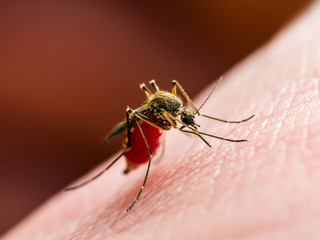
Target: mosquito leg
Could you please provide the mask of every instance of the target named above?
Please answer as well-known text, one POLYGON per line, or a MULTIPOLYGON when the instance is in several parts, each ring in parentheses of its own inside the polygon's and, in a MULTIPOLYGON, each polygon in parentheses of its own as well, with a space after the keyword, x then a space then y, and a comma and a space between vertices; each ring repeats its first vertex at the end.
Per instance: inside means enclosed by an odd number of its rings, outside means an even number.
POLYGON ((140 88, 143 90, 146 95, 146 97, 148 97, 152 95, 152 92, 146 87, 145 83, 141 83, 143 84, 140 84, 140 88))
MULTIPOLYGON (((196 135, 200 138, 210 147, 212 147, 201 135, 197 129, 190 126, 184 123, 167 112, 165 111, 164 110, 163 115, 168 121, 169 122, 177 121, 178 122, 183 125, 179 130, 184 131, 186 130, 182 130, 184 127, 190 129, 192 133, 196 135)), ((176 128, 176 124, 172 125, 175 129, 176 128)))
MULTIPOLYGON (((215 138, 222 140, 233 142, 244 142, 248 140, 245 139, 239 139, 241 140, 234 139, 230 139, 221 137, 214 135, 201 132, 199 132, 200 134, 215 138)), ((182 129, 183 125, 179 130, 183 132, 190 133, 197 135, 195 132, 187 130, 184 130, 183 127, 182 129)))
POLYGON ((202 138, 204 137, 200 135, 202 134, 199 135, 196 133, 192 131, 179 129, 179 130, 183 132, 190 133, 194 134, 201 138, 209 147, 212 147, 211 144, 209 144, 205 138, 202 138))
POLYGON ((73 187, 68 187, 63 190, 66 191, 74 190, 83 186, 91 182, 96 179, 104 173, 115 163, 127 152, 127 151, 128 150, 124 151, 109 165, 103 170, 95 176, 90 179, 89 180, 84 182, 81 184, 77 185, 73 187))
POLYGON ((131 127, 130 124, 129 112, 127 110, 126 112, 127 130, 127 137, 128 141, 127 142, 126 149, 109 165, 103 170, 99 173, 90 179, 80 184, 73 187, 68 187, 63 190, 66 191, 74 190, 83 186, 91 182, 99 177, 104 173, 124 155, 130 150, 131 146, 131 139, 130 134, 131 136, 130 127, 131 127))
POLYGON ((178 87, 178 88, 181 92, 187 101, 192 107, 197 114, 200 115, 200 114, 197 109, 194 105, 189 97, 182 87, 176 80, 172 80, 172 86, 173 84, 172 91, 172 95, 173 93, 176 97, 177 95, 177 89, 176 91, 177 87, 178 87))
POLYGON ((155 91, 159 91, 159 88, 156 83, 154 79, 149 82, 155 90, 155 91))
POLYGON ((164 112, 163 110, 162 114, 166 119, 172 127, 177 128, 176 121, 175 123, 174 119, 170 118, 165 110, 164 112))
POLYGON ((176 80, 172 80, 172 86, 173 84, 172 89, 172 94, 176 96, 177 96, 177 84, 176 80))
MULTIPOLYGON (((131 209, 135 204, 138 200, 145 186, 149 172, 152 158, 153 154, 147 140, 145 135, 142 129, 138 119, 136 118, 135 120, 138 127, 143 137, 150 156, 149 155, 149 160, 147 169, 145 177, 143 183, 139 192, 136 198, 132 203, 127 210, 127 212, 131 210, 131 209)), ((133 114, 135 117, 135 111, 129 108, 127 108, 127 112, 129 112, 133 114)))
POLYGON ((245 119, 238 121, 230 121, 217 118, 202 114, 201 116, 211 119, 222 122, 227 123, 241 123, 249 120, 253 118, 255 115, 251 115, 251 116, 245 119))
MULTIPOLYGON (((256 115, 251 115, 251 116, 245 119, 238 121, 230 121, 217 118, 202 114, 201 115, 201 116, 218 121, 220 121, 226 123, 241 123, 249 120, 255 116, 256 115)), ((212 94, 221 82, 223 78, 223 76, 221 76, 218 80, 217 84, 214 87, 208 96, 198 109, 199 112, 200 110, 208 100, 210 98, 212 94)))

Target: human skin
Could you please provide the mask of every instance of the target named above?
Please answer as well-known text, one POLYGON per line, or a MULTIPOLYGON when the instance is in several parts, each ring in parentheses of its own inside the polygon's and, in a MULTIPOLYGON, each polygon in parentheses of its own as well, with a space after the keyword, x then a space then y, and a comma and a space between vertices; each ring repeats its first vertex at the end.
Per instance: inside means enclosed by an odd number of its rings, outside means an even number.
MULTIPOLYGON (((225 75, 223 81, 200 111, 205 114, 230 120, 239 120, 255 114, 255 118, 240 124, 227 124, 199 117, 195 120, 202 126, 201 131, 235 139, 247 139, 247 142, 235 143, 205 137, 212 144, 212 149, 195 136, 188 136, 176 130, 166 133, 165 152, 161 160, 155 159, 145 188, 139 200, 130 212, 125 211, 135 198, 141 185, 146 169, 145 165, 127 175, 120 174, 125 167, 123 158, 105 174, 87 186, 72 192, 59 192, 4 236, 3 239, 319 239, 320 235, 320 136, 320 101, 319 97, 320 35, 320 5, 318 1, 307 12, 281 32, 265 46, 257 51, 225 75)), ((195 103, 198 107, 210 92, 213 85, 203 91, 196 99, 195 103)), ((109 163, 105 163, 76 182, 84 181, 105 167, 109 163)))

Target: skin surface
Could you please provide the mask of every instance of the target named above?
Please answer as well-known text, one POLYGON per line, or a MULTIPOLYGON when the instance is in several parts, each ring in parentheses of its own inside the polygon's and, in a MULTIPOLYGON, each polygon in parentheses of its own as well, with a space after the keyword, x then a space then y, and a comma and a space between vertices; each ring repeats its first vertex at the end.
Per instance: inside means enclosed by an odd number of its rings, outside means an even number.
MULTIPOLYGON (((146 187, 139 201, 129 213, 124 212, 134 199, 142 183, 146 166, 143 166, 127 175, 120 174, 125 167, 125 160, 120 161, 104 175, 89 185, 76 191, 58 193, 5 235, 3 239, 257 239, 320 239, 320 187, 320 123, 319 75, 320 57, 320 4, 317 2, 303 15, 279 34, 268 44, 253 54, 226 74, 224 80, 202 109, 202 113, 229 120, 239 120, 256 113, 256 117, 242 124, 226 124, 203 118, 197 118, 197 122, 202 126, 202 131, 226 137, 239 139, 246 138, 249 142, 235 143, 206 138, 214 147, 209 148, 195 136, 189 136, 173 130, 166 134, 165 153, 161 161, 155 161, 152 166, 146 187)), ((194 102, 198 107, 209 93, 213 86, 209 86, 194 102)), ((82 178, 79 183, 100 171, 105 164, 82 178)))

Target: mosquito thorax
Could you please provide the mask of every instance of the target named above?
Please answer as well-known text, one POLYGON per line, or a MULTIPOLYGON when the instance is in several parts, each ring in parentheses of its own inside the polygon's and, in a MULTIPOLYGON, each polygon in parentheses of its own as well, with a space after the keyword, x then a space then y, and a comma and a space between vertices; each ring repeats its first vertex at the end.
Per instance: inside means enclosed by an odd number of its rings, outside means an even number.
POLYGON ((148 98, 147 102, 148 106, 156 111, 160 112, 165 111, 175 116, 178 112, 182 106, 182 102, 180 98, 169 92, 165 91, 157 91, 148 98))

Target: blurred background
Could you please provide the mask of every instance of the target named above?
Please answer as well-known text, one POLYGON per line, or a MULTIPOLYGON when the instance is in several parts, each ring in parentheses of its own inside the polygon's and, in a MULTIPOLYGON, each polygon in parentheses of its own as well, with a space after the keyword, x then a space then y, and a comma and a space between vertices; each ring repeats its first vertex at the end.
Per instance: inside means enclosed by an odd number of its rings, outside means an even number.
POLYGON ((269 39, 282 26, 311 2, 306 0, 258 1, 251 0, 177 1, 103 1, 91 0, 63 1, 11 1, 1 0, 0 5, 0 178, 0 235, 16 223, 51 195, 65 187, 68 183, 89 170, 121 148, 121 137, 105 145, 101 145, 101 140, 113 125, 124 118, 126 105, 137 108, 144 99, 144 95, 138 84, 155 78, 162 89, 171 89, 171 79, 178 79, 192 98, 212 81, 269 39))

